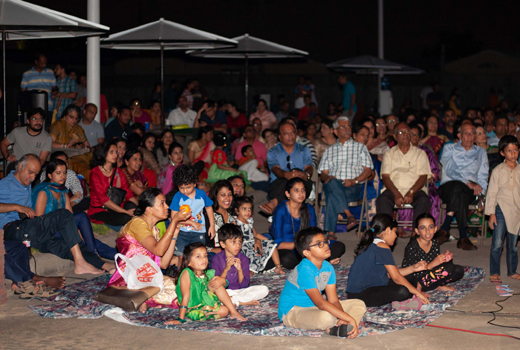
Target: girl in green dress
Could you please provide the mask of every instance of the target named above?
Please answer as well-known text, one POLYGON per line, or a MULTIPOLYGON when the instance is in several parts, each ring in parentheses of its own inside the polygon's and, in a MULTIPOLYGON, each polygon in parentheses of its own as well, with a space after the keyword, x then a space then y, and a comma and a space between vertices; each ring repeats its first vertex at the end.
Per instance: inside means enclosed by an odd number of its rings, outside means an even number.
POLYGON ((240 321, 246 321, 247 319, 240 315, 233 304, 225 289, 228 283, 225 279, 215 275, 214 269, 208 269, 208 263, 207 250, 204 244, 200 242, 196 242, 185 247, 183 254, 183 261, 179 271, 182 271, 175 278, 177 296, 180 307, 179 319, 168 321, 165 324, 173 325, 186 322, 185 318, 186 316, 193 320, 206 320, 213 319, 217 320, 228 315, 240 321))

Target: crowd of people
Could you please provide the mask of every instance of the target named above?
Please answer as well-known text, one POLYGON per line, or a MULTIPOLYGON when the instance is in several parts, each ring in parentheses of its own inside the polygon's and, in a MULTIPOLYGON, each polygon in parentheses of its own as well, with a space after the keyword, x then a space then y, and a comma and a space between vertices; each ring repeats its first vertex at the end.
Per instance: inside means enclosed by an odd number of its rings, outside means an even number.
MULTIPOLYGON (((507 110, 507 103, 488 109, 470 108, 461 116, 460 100, 449 100, 459 109, 443 108, 437 84, 426 96, 428 110, 405 109, 398 114, 377 116, 357 114, 355 87, 344 74, 337 79, 343 88, 343 101, 337 106, 332 102, 323 115, 317 108, 315 87, 310 78, 300 77, 294 91, 295 107, 292 111, 284 95, 270 108, 265 100, 256 100, 256 111, 247 117, 234 102, 222 100, 215 102, 203 94, 197 80, 189 80, 179 92, 176 106, 167 114, 160 111, 160 103, 153 99, 150 110, 142 110, 140 99, 131 99, 129 105, 114 103, 99 123, 94 118, 105 111, 90 103, 77 106, 77 87, 72 83, 64 65, 56 65, 54 86, 49 82, 49 112, 37 107, 27 112, 27 124, 14 129, 0 144, 0 150, 9 164, 7 176, 0 181, 0 227, 4 229, 6 249, 6 277, 13 281, 12 289, 19 294, 42 288, 48 294, 64 286, 64 279, 35 276, 29 269, 27 246, 75 261, 75 273, 113 273, 109 286, 126 286, 112 260, 117 251, 128 257, 140 254, 152 257, 165 272, 164 291, 141 304, 141 311, 159 304, 181 309, 179 318, 169 324, 185 323, 185 316, 197 321, 228 316, 245 320, 237 310, 238 305, 258 304, 269 292, 266 286, 249 286, 250 277, 259 273, 283 274, 292 269, 280 298, 279 317, 285 325, 298 328, 322 329, 335 336, 355 338, 366 306, 378 306, 392 302, 395 309, 419 308, 428 302, 428 290, 454 290, 448 284, 463 277, 462 267, 454 265, 452 252, 441 253, 440 245, 450 239, 450 229, 455 218, 459 234, 457 249, 477 250, 469 238, 468 219, 489 214, 493 238, 491 253, 491 281, 500 283, 500 252, 507 231, 508 277, 516 279, 518 223, 513 217, 519 208, 517 112, 507 110), (348 300, 338 301, 334 268, 347 248, 336 236, 338 220, 346 220, 347 231, 359 225, 365 215, 372 219, 357 247, 347 286, 348 300), (272 221, 269 232, 257 232, 253 218, 253 199, 245 194, 249 188, 265 192, 268 202, 258 208, 272 221), (104 224, 118 231, 115 249, 94 238, 92 224, 104 224), (397 237, 411 236, 401 267, 397 267, 390 249, 397 237), (319 195, 325 203, 323 227, 319 228, 316 209, 306 199, 319 195), (366 195, 369 206, 364 214, 348 204, 366 195), (197 137, 190 141, 174 132, 180 128, 196 128, 197 137), (485 203, 485 212, 467 212, 471 203, 485 203), (400 221, 413 222, 404 229, 393 219, 396 210, 400 221), (320 194, 313 176, 316 171, 324 188, 320 194), (446 217, 440 217, 440 202, 446 205, 446 217), (53 120, 47 133, 44 123, 53 120), (82 151, 71 155, 68 150, 82 151)), ((42 54, 22 82, 22 89, 35 85, 36 74, 49 73, 42 54)))

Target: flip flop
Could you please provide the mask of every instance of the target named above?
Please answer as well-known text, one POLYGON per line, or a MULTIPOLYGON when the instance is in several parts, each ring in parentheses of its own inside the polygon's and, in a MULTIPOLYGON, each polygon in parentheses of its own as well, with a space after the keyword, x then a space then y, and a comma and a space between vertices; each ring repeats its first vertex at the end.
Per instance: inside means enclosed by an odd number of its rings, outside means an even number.
POLYGON ((346 227, 347 231, 349 231, 355 227, 358 226, 359 223, 358 222, 355 218, 354 216, 351 216, 347 217, 347 223, 346 227))
POLYGON ((507 276, 510 278, 516 280, 520 280, 520 274, 513 274, 515 275, 507 276), (517 277, 512 277, 515 276, 517 277))
POLYGON ((497 294, 502 297, 505 297, 512 296, 511 290, 507 288, 500 288, 502 289, 497 289, 497 294))
POLYGON ((499 284, 502 283, 500 276, 496 275, 492 275, 491 277, 490 275, 490 279, 489 277, 491 283, 495 283, 499 284))
POLYGON ((339 326, 335 326, 331 328, 330 327, 329 333, 325 332, 324 334, 328 334, 328 335, 344 339, 348 337, 348 333, 352 331, 353 329, 353 325, 351 324, 343 324, 339 326))
POLYGON ((260 205, 259 207, 261 211, 265 214, 266 214, 270 216, 273 214, 273 210, 269 204, 267 203, 268 204, 260 205))

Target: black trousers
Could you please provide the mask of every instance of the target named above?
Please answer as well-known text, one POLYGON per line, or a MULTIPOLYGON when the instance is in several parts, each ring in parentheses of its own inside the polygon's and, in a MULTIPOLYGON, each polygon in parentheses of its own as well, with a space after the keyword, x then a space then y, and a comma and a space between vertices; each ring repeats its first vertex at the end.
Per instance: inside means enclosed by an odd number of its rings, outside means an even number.
MULTIPOLYGON (((287 199, 285 193, 286 189, 286 185, 288 180, 284 178, 279 178, 271 182, 269 186, 269 190, 268 194, 271 199, 276 198, 279 204, 286 199, 287 199)), ((308 198, 312 190, 312 181, 310 180, 305 181, 306 198, 308 198)))
MULTIPOLYGON (((420 190, 416 193, 414 193, 412 205, 414 209, 413 210, 413 220, 414 225, 418 216, 425 213, 429 213, 431 208, 431 201, 428 195, 424 191, 420 190)), ((376 201, 376 207, 377 213, 384 213, 393 216, 394 207, 395 203, 395 198, 393 192, 386 190, 380 194, 376 201)))
POLYGON ((90 205, 90 200, 91 200, 89 196, 86 196, 78 203, 72 207, 73 211, 74 214, 88 210, 90 205))
MULTIPOLYGON (((97 213, 91 216, 92 219, 101 221, 106 224, 114 226, 122 226, 129 222, 132 218, 131 216, 125 213, 121 213, 113 211, 109 209, 109 210, 97 213)), ((127 201, 123 206, 124 210, 129 210, 137 207, 136 206, 135 203, 127 201)))
POLYGON ((461 279, 464 275, 464 269, 462 266, 454 264, 452 260, 441 264, 437 266, 431 270, 424 271, 419 274, 418 281, 422 287, 422 291, 428 291, 438 288, 436 287, 444 286, 449 283, 454 282, 461 279))
MULTIPOLYGON (((286 249, 279 249, 278 252, 279 252, 280 260, 282 266, 287 269, 293 269, 300 263, 303 258, 295 251, 290 250, 286 249)), ((346 250, 345 244, 338 241, 336 241, 330 244, 331 256, 326 261, 330 261, 341 257, 345 252, 346 250)), ((275 265, 271 258, 266 265, 265 270, 268 270, 274 267, 275 265)))
POLYGON ((105 263, 99 256, 86 247, 79 235, 75 220, 72 213, 65 209, 60 209, 50 213, 31 219, 18 220, 13 222, 6 227, 3 238, 7 241, 14 241, 23 242, 27 237, 31 242, 31 246, 44 253, 51 253, 63 259, 74 260, 70 249, 78 243, 82 254, 85 260, 96 268, 101 268, 105 263), (55 234, 59 231, 59 235, 55 234))
MULTIPOLYGON (((365 302, 366 306, 369 307, 381 306, 396 301, 405 301, 413 296, 405 286, 399 285, 391 280, 386 286, 371 287, 366 289, 359 293, 354 293, 348 292, 348 299, 359 299, 365 302)), ((412 286, 417 287, 417 279, 411 275, 405 277, 412 286)))
MULTIPOLYGON (((475 200, 475 196, 473 190, 469 188, 466 184, 460 181, 449 181, 439 187, 439 195, 444 204, 445 202, 447 207, 447 212, 454 212, 457 221, 458 228, 467 227, 468 213, 468 206, 475 200)), ((466 237, 460 237, 461 239, 466 237)))

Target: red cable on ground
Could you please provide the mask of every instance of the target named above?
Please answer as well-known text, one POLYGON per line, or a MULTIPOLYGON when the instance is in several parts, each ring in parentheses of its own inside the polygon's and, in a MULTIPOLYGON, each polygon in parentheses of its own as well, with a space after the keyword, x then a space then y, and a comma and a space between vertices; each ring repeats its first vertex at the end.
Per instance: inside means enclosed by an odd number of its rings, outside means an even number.
POLYGON ((482 332, 474 331, 463 329, 448 327, 444 326, 432 325, 429 324, 425 326, 432 327, 446 329, 459 331, 466 332, 483 335, 498 336, 500 336, 512 338, 518 340, 520 340, 520 338, 509 335, 502 334, 498 334, 482 332))

